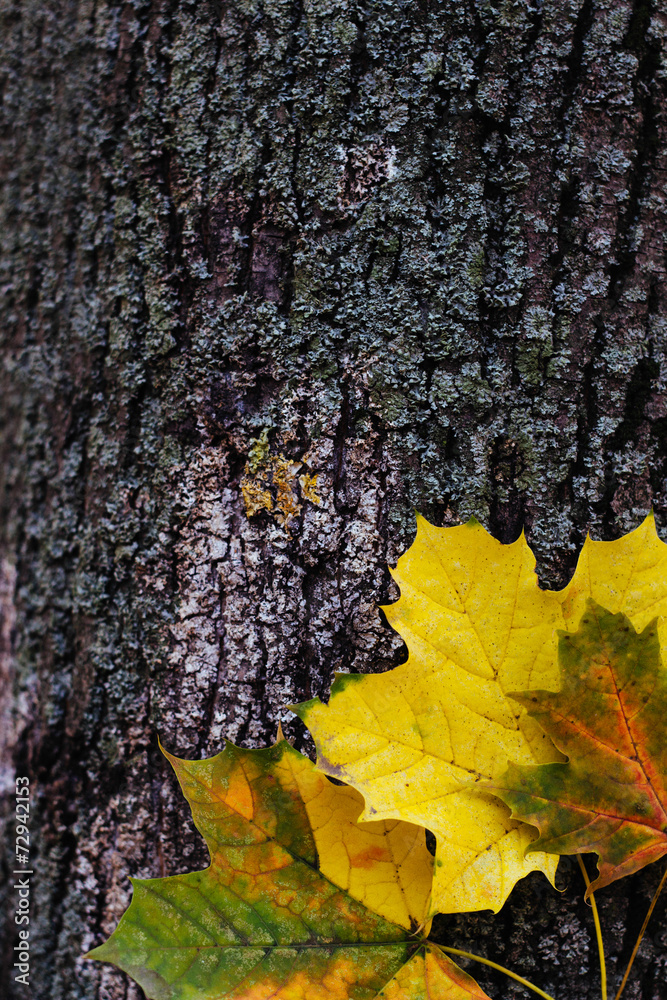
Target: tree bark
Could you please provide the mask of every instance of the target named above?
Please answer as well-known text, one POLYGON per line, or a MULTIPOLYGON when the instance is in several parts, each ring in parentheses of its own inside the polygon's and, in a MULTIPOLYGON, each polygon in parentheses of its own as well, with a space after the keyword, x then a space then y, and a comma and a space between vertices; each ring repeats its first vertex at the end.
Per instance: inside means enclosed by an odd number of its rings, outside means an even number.
MULTIPOLYGON (((122 973, 81 957, 112 931, 131 896, 128 875, 159 876, 206 866, 207 855, 156 741, 186 758, 217 753, 225 737, 250 748, 273 740, 279 720, 299 748, 312 747, 285 705, 327 692, 333 670, 379 671, 401 662, 405 650, 377 607, 397 597, 388 570, 413 539, 415 508, 436 524, 455 524, 473 514, 505 543, 525 529, 543 585, 565 585, 586 533, 609 540, 635 527, 652 506, 662 527, 667 513, 667 361, 665 268, 667 85, 667 9, 656 0, 108 0, 2 0, 2 268, 0 672, 3 817, 2 996, 40 1000, 135 999, 141 992, 122 973), (30 777, 32 804, 31 991, 14 982, 14 776, 30 777)), ((600 996, 593 927, 573 865, 562 864, 563 897, 538 876, 523 881, 501 913, 439 918, 441 940, 508 964, 562 1000, 600 996)), ((599 893, 613 986, 627 959, 662 866, 656 865, 599 893)), ((665 1000, 665 901, 654 914, 626 999, 665 1000)), ((494 997, 525 997, 521 988, 479 966, 470 970, 494 997)))

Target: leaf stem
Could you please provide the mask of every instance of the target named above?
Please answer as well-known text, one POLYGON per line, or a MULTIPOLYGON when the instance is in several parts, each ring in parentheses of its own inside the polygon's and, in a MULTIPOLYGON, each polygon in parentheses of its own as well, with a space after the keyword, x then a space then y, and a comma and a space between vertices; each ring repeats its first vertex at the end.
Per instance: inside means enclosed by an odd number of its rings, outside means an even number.
MULTIPOLYGON (((589 896, 594 921, 599 955, 601 982, 601 988, 602 1000, 607 1000, 607 985, 606 968, 601 926, 594 894, 592 891, 589 896)), ((587 888, 588 889, 590 885, 589 877, 583 860, 580 854, 576 856, 587 888)))
POLYGON ((631 969, 647 927, 649 921, 660 894, 667 880, 667 868, 666 868, 651 901, 650 905, 634 947, 627 967, 621 983, 614 999, 619 1000, 627 982, 631 969))
POLYGON ((505 974, 539 995, 546 1000, 554 1000, 554 998, 524 978, 493 961, 463 950, 437 945, 442 951, 470 959, 479 962, 505 974))

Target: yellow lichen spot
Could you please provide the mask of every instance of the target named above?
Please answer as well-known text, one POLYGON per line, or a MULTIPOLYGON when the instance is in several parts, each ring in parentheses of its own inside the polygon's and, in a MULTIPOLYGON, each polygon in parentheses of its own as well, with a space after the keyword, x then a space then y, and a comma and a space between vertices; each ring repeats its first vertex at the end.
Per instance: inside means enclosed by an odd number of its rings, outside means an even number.
MULTIPOLYGON (((276 522, 288 531, 289 522, 299 516, 301 507, 295 488, 295 483, 299 469, 304 465, 304 460, 294 460, 287 458, 282 454, 271 456, 268 438, 268 429, 264 429, 258 438, 251 439, 246 465, 240 486, 248 519, 265 510, 270 511, 276 522)), ((304 473, 299 478, 303 498, 317 504, 322 502, 316 491, 317 474, 304 473)))
POLYGON ((265 509, 269 511, 273 510, 273 503, 270 491, 266 488, 266 482, 260 476, 251 476, 246 473, 241 480, 241 490, 248 518, 258 514, 261 510, 265 509))
POLYGON ((265 428, 258 439, 251 439, 248 455, 248 460, 246 468, 246 472, 253 474, 257 473, 259 469, 267 463, 269 456, 268 428, 265 428))
POLYGON ((300 506, 293 491, 293 486, 296 475, 301 463, 292 461, 281 455, 272 459, 273 473, 273 482, 276 487, 276 506, 275 517, 279 524, 286 527, 289 521, 300 513, 300 506))
POLYGON ((306 473, 299 477, 299 481, 301 488, 302 497, 307 500, 319 505, 321 503, 321 499, 316 490, 318 477, 317 473, 311 474, 306 473))

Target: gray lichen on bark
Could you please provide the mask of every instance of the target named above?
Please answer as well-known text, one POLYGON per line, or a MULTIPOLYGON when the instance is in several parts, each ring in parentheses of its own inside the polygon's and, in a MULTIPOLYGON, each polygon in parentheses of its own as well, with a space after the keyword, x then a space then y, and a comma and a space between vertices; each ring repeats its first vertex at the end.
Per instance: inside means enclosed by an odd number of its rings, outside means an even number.
MULTIPOLYGON (((123 975, 80 958, 114 926, 129 898, 128 877, 174 873, 207 862, 155 740, 186 756, 214 753, 225 736, 254 747, 273 737, 280 718, 297 741, 305 738, 285 714, 286 703, 326 692, 333 670, 387 670, 405 654, 376 607, 395 596, 387 570, 413 538, 415 508, 437 523, 453 524, 473 514, 506 542, 525 528, 544 583, 565 584, 586 531, 611 539, 635 526, 652 505, 662 527, 666 510, 665 216, 666 12, 658 2, 622 0, 229 0, 5 1, 2 5, 2 369, 0 375, 3 580, 1 635, 3 777, 29 772, 35 788, 34 998, 137 997, 123 975), (319 505, 295 496, 302 510, 285 531, 268 510, 247 518, 240 487, 250 449, 264 432, 271 450, 318 473, 319 505)), ((515 966, 561 997, 597 997, 590 922, 573 889, 565 901, 531 878, 497 919, 482 914, 442 920, 446 939, 515 966)), ((602 897, 613 969, 627 954, 657 869, 602 897)), ((626 997, 653 1000, 664 992, 665 930, 658 914, 626 997)), ((20 996, 11 976, 12 914, 1 945, 7 996, 20 996)), ((501 996, 520 996, 519 987, 484 978, 501 996)))

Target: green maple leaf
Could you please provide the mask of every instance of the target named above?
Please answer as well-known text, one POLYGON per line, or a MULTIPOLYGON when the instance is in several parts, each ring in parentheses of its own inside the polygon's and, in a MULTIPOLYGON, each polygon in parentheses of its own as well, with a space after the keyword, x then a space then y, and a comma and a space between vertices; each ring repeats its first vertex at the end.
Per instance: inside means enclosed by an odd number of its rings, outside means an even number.
POLYGON ((562 634, 558 645, 563 684, 560 692, 534 691, 514 696, 569 759, 567 763, 551 763, 533 767, 510 765, 505 775, 490 787, 512 810, 512 815, 538 828, 541 836, 528 849, 561 854, 597 853, 599 876, 590 886, 589 892, 634 872, 667 854, 667 671, 661 659, 657 619, 638 634, 625 614, 612 614, 590 599, 576 634, 562 634))
POLYGON ((168 755, 211 854, 211 866, 203 871, 157 879, 133 880, 133 902, 108 941, 88 954, 91 958, 111 962, 130 974, 153 1000, 420 1000, 489 1000, 485 993, 436 946, 415 935, 426 918, 432 879, 432 859, 426 848, 423 828, 399 821, 356 824, 364 802, 352 788, 334 785, 282 739, 266 750, 243 750, 228 743, 223 753, 204 761, 184 761, 168 755))

